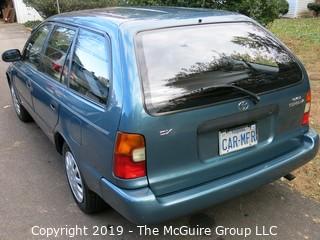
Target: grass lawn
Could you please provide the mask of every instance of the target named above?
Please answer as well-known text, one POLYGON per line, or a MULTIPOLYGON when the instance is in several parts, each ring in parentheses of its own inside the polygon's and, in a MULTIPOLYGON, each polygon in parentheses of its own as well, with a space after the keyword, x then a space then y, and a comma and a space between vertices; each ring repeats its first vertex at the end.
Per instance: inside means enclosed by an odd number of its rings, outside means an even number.
MULTIPOLYGON (((280 19, 270 24, 269 29, 285 43, 300 59, 306 66, 311 82, 312 90, 312 103, 311 124, 320 134, 320 18, 304 18, 300 19, 280 19)), ((297 178, 288 184, 305 195, 320 201, 320 153, 318 153, 317 157, 309 163, 295 172, 297 178)))

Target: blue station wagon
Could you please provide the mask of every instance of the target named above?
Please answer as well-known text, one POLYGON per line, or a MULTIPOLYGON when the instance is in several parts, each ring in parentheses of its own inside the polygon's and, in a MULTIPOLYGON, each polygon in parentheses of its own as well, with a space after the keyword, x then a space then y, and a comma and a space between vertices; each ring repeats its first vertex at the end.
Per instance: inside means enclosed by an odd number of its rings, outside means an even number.
POLYGON ((11 92, 14 108, 19 118, 25 122, 33 119, 53 142, 58 152, 63 155, 68 183, 76 203, 85 213, 94 213, 104 208, 105 202, 131 221, 138 223, 156 223, 192 213, 252 190, 284 176, 291 176, 290 172, 308 162, 316 155, 319 145, 319 136, 309 125, 311 98, 309 81, 305 68, 286 46, 264 28, 248 17, 230 12, 201 9, 156 7, 152 8, 109 8, 66 13, 49 18, 33 31, 22 52, 16 49, 5 51, 2 56, 3 61, 12 62, 7 71, 7 78, 11 92))

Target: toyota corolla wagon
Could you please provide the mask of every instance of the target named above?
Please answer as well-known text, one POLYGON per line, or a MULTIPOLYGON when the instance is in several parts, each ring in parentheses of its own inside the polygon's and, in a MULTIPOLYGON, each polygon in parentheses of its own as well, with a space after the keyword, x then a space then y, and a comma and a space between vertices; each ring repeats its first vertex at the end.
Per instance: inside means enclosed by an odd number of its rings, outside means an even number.
POLYGON ((155 7, 151 8, 112 8, 80 11, 53 16, 45 21, 33 31, 22 52, 16 49, 3 52, 2 59, 7 62, 12 62, 6 73, 16 115, 24 122, 34 120, 54 143, 57 150, 64 157, 67 180, 76 203, 86 214, 100 211, 106 203, 130 220, 137 223, 155 223, 195 212, 244 193, 282 177, 311 160, 316 155, 319 145, 319 138, 316 132, 308 126, 311 103, 310 85, 305 68, 286 46, 264 28, 248 17, 230 12, 196 9, 155 7))

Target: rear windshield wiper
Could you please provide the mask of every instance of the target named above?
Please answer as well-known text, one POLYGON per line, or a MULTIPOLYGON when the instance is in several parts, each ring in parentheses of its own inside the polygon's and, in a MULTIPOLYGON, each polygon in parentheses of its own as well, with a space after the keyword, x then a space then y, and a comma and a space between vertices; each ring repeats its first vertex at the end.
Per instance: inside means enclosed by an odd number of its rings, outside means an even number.
POLYGON ((188 94, 172 99, 171 101, 175 101, 181 99, 193 96, 195 96, 202 93, 206 93, 214 91, 218 89, 229 88, 233 90, 235 90, 242 93, 246 95, 256 104, 260 101, 260 97, 256 94, 255 93, 245 89, 237 86, 233 84, 223 84, 221 85, 210 86, 208 87, 203 87, 192 91, 188 94))
POLYGON ((247 61, 243 58, 240 58, 239 60, 244 63, 247 67, 248 68, 254 72, 258 72, 256 68, 252 65, 253 64, 247 61))

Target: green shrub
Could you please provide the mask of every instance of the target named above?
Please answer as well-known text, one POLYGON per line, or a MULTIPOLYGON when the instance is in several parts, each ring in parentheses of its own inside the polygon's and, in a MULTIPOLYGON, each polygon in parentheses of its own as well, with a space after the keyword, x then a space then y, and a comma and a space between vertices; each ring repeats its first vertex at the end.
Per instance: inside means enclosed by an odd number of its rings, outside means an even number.
POLYGON ((124 1, 119 1, 119 4, 122 5, 142 6, 147 5, 156 5, 167 6, 188 7, 193 7, 214 8, 220 8, 224 4, 225 0, 174 0, 122 0, 124 1))
POLYGON ((286 14, 289 9, 289 5, 287 0, 188 0, 129 0, 125 1, 122 1, 129 5, 164 5, 186 7, 197 7, 214 8, 228 10, 238 12, 242 14, 246 15, 258 21, 264 25, 266 25, 274 20, 280 16, 286 14))
POLYGON ((28 21, 24 23, 24 25, 25 27, 33 29, 37 27, 42 21, 37 20, 35 21, 28 21))
MULTIPOLYGON (((85 9, 97 8, 113 6, 117 4, 119 2, 116 0, 59 0, 59 4, 61 12, 65 12, 78 10, 85 9)), ((58 13, 56 4, 56 0, 24 0, 27 6, 30 6, 36 9, 42 17, 46 18, 50 16, 54 15, 58 13)))
POLYGON ((266 25, 271 22, 278 18, 281 14, 281 11, 284 11, 282 7, 283 5, 283 1, 281 0, 242 0, 236 1, 228 0, 230 1, 226 1, 224 8, 241 13, 250 17, 260 22, 261 24, 266 25))
POLYGON ((282 15, 284 15, 288 13, 289 9, 289 4, 287 0, 279 0, 279 13, 282 15))
MULTIPOLYGON (((264 25, 265 25, 277 18, 282 14, 285 14, 288 10, 288 4, 286 0, 59 0, 61 12, 64 12, 82 9, 97 8, 118 5, 132 5, 136 6, 155 5, 168 6, 191 7, 215 8, 239 12, 255 19, 264 25)), ((47 17, 57 13, 56 0, 24 0, 26 4, 34 7, 43 17, 47 17)))
POLYGON ((307 6, 309 10, 314 11, 315 15, 318 16, 319 16, 320 12, 320 3, 309 3, 307 6))

